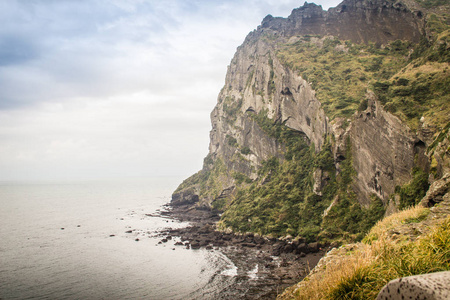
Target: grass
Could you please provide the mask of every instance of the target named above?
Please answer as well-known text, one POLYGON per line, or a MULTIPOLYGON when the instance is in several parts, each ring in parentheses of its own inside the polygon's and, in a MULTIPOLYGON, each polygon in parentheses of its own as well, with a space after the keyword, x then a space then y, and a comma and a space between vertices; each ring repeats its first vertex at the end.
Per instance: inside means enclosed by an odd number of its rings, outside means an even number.
POLYGON ((337 117, 349 118, 356 110, 361 109, 361 103, 365 97, 366 90, 373 79, 387 79, 404 67, 407 61, 408 49, 413 46, 408 42, 396 41, 382 49, 378 48, 373 44, 365 45, 354 44, 348 41, 341 41, 336 38, 301 37, 299 41, 293 44, 285 44, 278 52, 277 56, 283 64, 296 71, 309 82, 317 93, 317 98, 321 102, 328 117, 332 120, 337 117))
POLYGON ((376 223, 376 224, 364 238, 363 241, 365 243, 370 243, 377 240, 381 238, 385 238, 385 235, 391 230, 405 224, 415 222, 412 220, 422 220, 429 214, 429 209, 418 205, 413 207, 403 210, 395 214, 388 216, 381 220, 376 223))
POLYGON ((282 299, 375 299, 380 289, 389 281, 396 278, 441 271, 450 270, 450 216, 442 221, 431 226, 426 234, 413 241, 408 239, 393 240, 389 235, 389 231, 409 222, 426 218, 427 208, 414 207, 388 217, 377 223, 365 239, 366 243, 360 244, 357 250, 348 255, 342 255, 329 264, 319 273, 314 274, 298 287, 292 288, 285 293, 282 299))
MULTIPOLYGON (((328 117, 332 120, 338 117, 347 118, 351 117, 355 111, 366 109, 364 101, 367 89, 374 90, 378 98, 387 110, 397 116, 413 130, 419 130, 420 120, 423 116, 430 125, 442 130, 442 125, 450 122, 450 72, 449 68, 450 54, 448 50, 450 43, 450 32, 449 19, 444 15, 431 14, 428 18, 427 26, 429 31, 433 33, 433 37, 428 40, 424 39, 417 45, 404 41, 397 40, 383 47, 377 47, 372 44, 365 45, 355 44, 348 41, 341 41, 336 38, 303 36, 295 43, 281 45, 277 53, 279 60, 286 66, 295 71, 311 84, 328 117)), ((437 1, 423 1, 429 4, 441 2, 437 1)))
POLYGON ((217 198, 223 190, 223 184, 230 175, 227 170, 224 162, 220 159, 213 160, 210 156, 207 156, 204 161, 204 168, 195 174, 191 176, 182 182, 174 192, 175 194, 184 190, 192 190, 199 195, 201 203, 217 198))
POLYGON ((425 172, 419 168, 414 168, 412 174, 412 180, 408 183, 400 187, 400 186, 396 187, 395 191, 399 198, 399 209, 403 209, 407 207, 413 206, 420 202, 420 201, 425 195, 429 187, 428 179, 429 175, 428 172, 425 172))

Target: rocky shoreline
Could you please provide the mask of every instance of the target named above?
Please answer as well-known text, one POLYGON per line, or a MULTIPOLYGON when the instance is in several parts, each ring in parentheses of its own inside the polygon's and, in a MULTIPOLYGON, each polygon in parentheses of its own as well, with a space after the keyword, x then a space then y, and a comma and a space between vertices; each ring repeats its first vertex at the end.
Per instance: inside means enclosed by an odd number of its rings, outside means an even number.
POLYGON ((221 217, 214 211, 198 209, 183 205, 175 206, 167 205, 164 211, 160 212, 161 216, 184 222, 189 222, 190 226, 183 228, 167 228, 159 233, 161 244, 176 240, 175 245, 189 249, 204 249, 214 251, 220 251, 230 259, 237 268, 235 283, 222 291, 220 295, 214 297, 217 299, 223 299, 231 297, 238 299, 273 299, 287 287, 303 279, 327 251, 327 247, 318 243, 307 243, 301 239, 293 240, 262 237, 251 233, 243 234, 226 233, 215 230, 215 224, 221 217))

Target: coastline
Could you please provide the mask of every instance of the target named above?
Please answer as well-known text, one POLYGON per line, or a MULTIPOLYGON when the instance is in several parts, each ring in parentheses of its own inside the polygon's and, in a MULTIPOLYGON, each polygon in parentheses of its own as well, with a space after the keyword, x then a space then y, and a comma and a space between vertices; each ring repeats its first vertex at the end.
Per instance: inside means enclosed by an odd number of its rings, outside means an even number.
POLYGON ((234 283, 220 291, 219 299, 228 299, 232 297, 236 299, 274 299, 288 287, 302 280, 317 264, 327 251, 327 247, 318 243, 307 244, 304 240, 298 240, 280 239, 263 237, 250 233, 244 234, 226 233, 215 230, 215 224, 221 218, 218 214, 208 210, 194 208, 181 205, 174 205, 169 203, 164 206, 164 211, 159 211, 160 215, 173 220, 191 223, 185 228, 168 228, 158 233, 161 239, 158 243, 163 244, 171 240, 176 241, 175 246, 193 250, 204 249, 211 251, 220 251, 232 261, 235 267, 229 275, 235 276, 234 283))

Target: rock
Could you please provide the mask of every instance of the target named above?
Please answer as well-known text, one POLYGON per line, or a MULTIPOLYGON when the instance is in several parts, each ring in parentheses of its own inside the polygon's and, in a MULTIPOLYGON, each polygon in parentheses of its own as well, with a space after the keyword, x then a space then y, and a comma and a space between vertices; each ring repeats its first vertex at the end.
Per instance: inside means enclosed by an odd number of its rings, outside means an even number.
POLYGON ((425 156, 422 150, 423 142, 417 140, 417 137, 401 122, 399 118, 384 110, 382 105, 376 99, 374 93, 368 93, 366 97, 369 103, 368 108, 363 112, 361 116, 353 120, 348 133, 342 136, 342 140, 337 142, 341 148, 345 147, 345 141, 349 136, 351 143, 353 166, 357 175, 354 180, 353 188, 357 196, 359 202, 367 208, 371 203, 370 196, 374 194, 381 199, 387 201, 391 195, 395 192, 395 186, 404 184, 410 181, 415 158, 422 158, 425 156))
POLYGON ((319 168, 318 168, 314 171, 313 176, 313 181, 314 183, 313 188, 313 192, 317 195, 322 196, 322 192, 321 191, 323 186, 322 185, 322 170, 319 168))
POLYGON ((320 244, 316 242, 312 243, 309 243, 308 246, 309 250, 310 248, 310 252, 315 252, 319 251, 320 247, 320 244))
POLYGON ((376 299, 379 300, 389 300, 416 299, 439 300, 445 300, 450 299, 450 271, 445 272, 441 272, 405 277, 393 280, 382 288, 376 299))
POLYGON ((172 195, 172 199, 171 204, 175 206, 187 205, 191 205, 196 203, 200 200, 197 194, 195 194, 195 191, 191 190, 185 190, 181 193, 175 193, 172 195))
POLYGON ((198 249, 200 248, 200 244, 199 242, 195 242, 195 241, 190 244, 191 249, 198 249))
POLYGON ((298 253, 302 253, 301 252, 305 253, 309 253, 309 248, 307 244, 305 243, 300 243, 299 245, 298 243, 297 249, 298 253))
POLYGON ((438 203, 442 202, 443 200, 444 195, 450 192, 450 173, 446 173, 442 178, 432 183, 424 198, 421 200, 421 204, 425 207, 431 207, 438 203))
POLYGON ((283 247, 283 252, 286 253, 290 253, 294 251, 295 250, 296 250, 294 245, 290 244, 288 244, 283 247))

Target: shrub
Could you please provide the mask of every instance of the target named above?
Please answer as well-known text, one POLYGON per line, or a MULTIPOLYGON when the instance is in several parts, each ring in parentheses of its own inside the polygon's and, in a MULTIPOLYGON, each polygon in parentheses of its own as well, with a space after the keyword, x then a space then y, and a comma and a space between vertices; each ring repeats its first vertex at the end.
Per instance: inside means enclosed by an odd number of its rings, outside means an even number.
POLYGON ((416 167, 413 171, 413 178, 410 183, 396 189, 400 197, 400 203, 399 208, 402 209, 412 206, 416 205, 425 195, 429 187, 428 178, 429 174, 421 169, 416 167))

